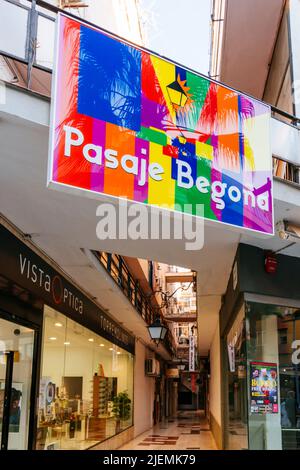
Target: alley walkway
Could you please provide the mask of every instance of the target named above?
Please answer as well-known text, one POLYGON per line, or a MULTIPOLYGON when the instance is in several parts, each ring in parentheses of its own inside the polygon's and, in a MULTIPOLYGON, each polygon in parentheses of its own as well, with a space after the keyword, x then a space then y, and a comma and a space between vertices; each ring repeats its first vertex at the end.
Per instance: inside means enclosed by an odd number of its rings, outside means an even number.
POLYGON ((146 450, 148 449, 157 450, 217 450, 217 448, 208 424, 203 412, 179 412, 178 419, 169 419, 156 425, 150 430, 140 435, 136 438, 120 448, 122 450, 135 450, 133 449, 146 450))

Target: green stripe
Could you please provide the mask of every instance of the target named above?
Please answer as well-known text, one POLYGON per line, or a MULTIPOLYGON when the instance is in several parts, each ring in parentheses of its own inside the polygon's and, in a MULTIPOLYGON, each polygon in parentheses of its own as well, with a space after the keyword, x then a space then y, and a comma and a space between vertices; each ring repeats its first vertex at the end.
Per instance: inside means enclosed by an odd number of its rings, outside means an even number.
POLYGON ((156 130, 143 127, 141 127, 141 129, 139 133, 138 132, 136 137, 137 137, 141 139, 149 141, 163 146, 167 145, 167 135, 164 133, 157 131, 156 130))

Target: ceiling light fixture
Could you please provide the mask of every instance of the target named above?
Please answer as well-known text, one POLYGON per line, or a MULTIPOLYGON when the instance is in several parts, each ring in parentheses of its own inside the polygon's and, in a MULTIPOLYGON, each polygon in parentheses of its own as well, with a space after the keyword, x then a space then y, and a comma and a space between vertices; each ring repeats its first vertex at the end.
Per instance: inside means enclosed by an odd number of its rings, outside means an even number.
POLYGON ((55 337, 49 337, 49 340, 54 341, 58 338, 55 337))

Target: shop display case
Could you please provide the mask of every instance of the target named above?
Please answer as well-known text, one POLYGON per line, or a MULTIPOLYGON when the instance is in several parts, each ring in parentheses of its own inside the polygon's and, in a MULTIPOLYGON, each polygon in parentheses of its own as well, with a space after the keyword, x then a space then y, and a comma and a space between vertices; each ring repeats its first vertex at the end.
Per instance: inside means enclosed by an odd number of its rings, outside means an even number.
POLYGON ((106 377, 100 376, 95 373, 93 380, 93 411, 92 413, 93 417, 101 417, 106 418, 110 417, 112 413, 111 411, 112 407, 111 405, 113 397, 117 395, 117 377, 106 377))

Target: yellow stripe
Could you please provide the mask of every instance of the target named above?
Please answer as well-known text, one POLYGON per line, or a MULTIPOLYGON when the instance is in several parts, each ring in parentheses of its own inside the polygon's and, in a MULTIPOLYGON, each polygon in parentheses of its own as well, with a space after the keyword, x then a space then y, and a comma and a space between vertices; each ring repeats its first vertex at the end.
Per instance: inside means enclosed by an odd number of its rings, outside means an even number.
POLYGON ((245 149, 246 164, 245 165, 246 170, 265 171, 271 171, 272 165, 270 139, 270 114, 263 114, 253 118, 245 119, 244 121, 245 149))
POLYGON ((163 60, 157 57, 151 55, 151 60, 163 94, 168 108, 169 112, 174 124, 176 124, 176 114, 172 104, 169 97, 167 90, 167 86, 174 82, 176 78, 175 73, 175 67, 174 65, 163 60))
POLYGON ((164 170, 161 181, 156 181, 149 176, 148 185, 148 203, 151 204, 161 206, 166 205, 170 207, 170 208, 174 208, 175 194, 175 181, 171 177, 171 163, 172 157, 169 157, 163 154, 163 147, 158 144, 150 142, 150 147, 149 151, 150 155, 150 164, 157 163, 161 165, 164 170))
POLYGON ((196 155, 199 157, 205 158, 211 160, 213 160, 213 147, 207 144, 200 142, 196 142, 196 155))
POLYGON ((165 131, 161 129, 156 128, 156 127, 151 126, 149 127, 152 131, 153 130, 157 132, 159 132, 165 135, 165 131))

